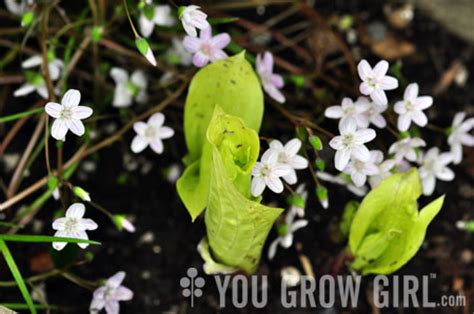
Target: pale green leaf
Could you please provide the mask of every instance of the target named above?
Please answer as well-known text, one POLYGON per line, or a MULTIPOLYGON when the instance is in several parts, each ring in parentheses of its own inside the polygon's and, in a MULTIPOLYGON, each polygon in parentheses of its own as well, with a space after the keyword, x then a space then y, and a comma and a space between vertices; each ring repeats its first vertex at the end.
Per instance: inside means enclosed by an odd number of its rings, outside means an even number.
POLYGON ((251 170, 258 156, 259 142, 256 132, 245 127, 241 119, 227 115, 217 108, 208 130, 207 138, 211 143, 213 148, 210 187, 205 219, 209 244, 215 260, 224 265, 240 269, 248 273, 253 273, 259 262, 263 245, 274 222, 283 210, 279 208, 268 207, 248 198, 250 187, 251 170))
POLYGON ((349 246, 355 259, 351 265, 353 269, 360 271, 364 274, 389 274, 399 269, 414 256, 423 242, 428 225, 441 208, 443 203, 444 197, 439 198, 428 205, 420 212, 418 212, 417 200, 421 194, 421 183, 417 170, 414 168, 405 173, 395 174, 385 180, 365 197, 355 215, 351 227, 349 237, 349 246))
POLYGON ((187 168, 177 183, 177 189, 181 199, 188 210, 193 220, 204 210, 209 192, 209 176, 211 167, 212 151, 206 139, 207 130, 216 105, 220 106, 225 113, 241 118, 247 127, 258 132, 260 127, 263 114, 263 95, 259 81, 251 65, 245 60, 244 53, 211 64, 202 69, 196 74, 191 83, 185 105, 184 120, 185 135, 188 151, 188 155, 184 158, 187 168))

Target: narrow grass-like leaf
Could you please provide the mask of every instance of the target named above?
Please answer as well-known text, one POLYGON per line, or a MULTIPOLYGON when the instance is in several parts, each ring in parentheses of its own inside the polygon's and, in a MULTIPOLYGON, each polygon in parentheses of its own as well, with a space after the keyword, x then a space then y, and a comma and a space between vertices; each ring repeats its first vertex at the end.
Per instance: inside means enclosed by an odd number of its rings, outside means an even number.
MULTIPOLYGON (((2 306, 12 310, 28 310, 29 308, 27 304, 23 303, 2 303, 0 306, 2 306)), ((38 310, 55 310, 59 308, 57 305, 48 305, 38 304, 34 304, 34 307, 38 310)), ((1 310, 0 312, 1 314, 1 310)))
POLYGON ((0 240, 6 241, 17 242, 25 242, 36 243, 47 242, 45 243, 54 242, 80 243, 86 243, 95 245, 99 245, 102 243, 95 241, 82 239, 62 237, 49 236, 39 235, 27 235, 5 234, 0 234, 0 240))
POLYGON ((12 121, 23 118, 24 117, 32 115, 39 113, 44 112, 44 108, 43 107, 39 107, 41 108, 38 108, 27 111, 17 113, 1 117, 0 118, 0 123, 3 123, 12 121))
POLYGON ((4 240, 0 239, 0 249, 13 276, 22 294, 29 309, 32 314, 36 314, 37 312, 23 278, 13 258, 9 249, 4 240))

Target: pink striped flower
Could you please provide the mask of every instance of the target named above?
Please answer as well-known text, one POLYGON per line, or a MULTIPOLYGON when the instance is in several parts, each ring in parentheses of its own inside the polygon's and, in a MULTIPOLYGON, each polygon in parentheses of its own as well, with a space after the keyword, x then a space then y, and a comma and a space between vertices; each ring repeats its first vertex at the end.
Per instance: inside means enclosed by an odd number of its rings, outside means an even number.
POLYGON ((183 43, 186 50, 194 54, 193 59, 193 64, 197 67, 202 67, 209 63, 209 62, 214 63, 213 62, 227 58, 227 54, 222 50, 230 43, 231 39, 227 33, 222 33, 212 37, 212 30, 210 26, 200 32, 200 37, 185 36, 183 43))

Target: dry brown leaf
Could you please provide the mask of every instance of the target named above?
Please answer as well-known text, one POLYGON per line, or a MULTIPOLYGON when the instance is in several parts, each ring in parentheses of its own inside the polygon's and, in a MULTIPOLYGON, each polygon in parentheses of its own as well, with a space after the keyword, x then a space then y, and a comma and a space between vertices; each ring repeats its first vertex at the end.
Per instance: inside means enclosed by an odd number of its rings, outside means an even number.
POLYGON ((416 47, 411 43, 407 41, 403 40, 399 40, 395 38, 392 34, 387 34, 387 36, 381 41, 371 43, 371 48, 374 53, 378 56, 389 61, 394 60, 412 55, 416 51, 416 47))

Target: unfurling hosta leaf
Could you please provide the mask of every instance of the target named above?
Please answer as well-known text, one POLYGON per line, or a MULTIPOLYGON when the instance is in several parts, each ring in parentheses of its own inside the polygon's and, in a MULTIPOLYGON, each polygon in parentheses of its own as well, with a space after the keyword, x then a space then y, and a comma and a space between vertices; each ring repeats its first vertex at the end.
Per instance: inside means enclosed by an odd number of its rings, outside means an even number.
POLYGON ((208 129, 207 138, 211 144, 212 154, 212 162, 210 178, 210 186, 205 219, 208 241, 213 257, 218 264, 240 269, 248 273, 253 273, 258 265, 263 245, 274 222, 283 210, 262 205, 258 202, 249 198, 251 170, 258 157, 259 141, 257 133, 253 130, 246 127, 241 119, 224 113, 219 107, 217 107, 208 129))
POLYGON ((417 204, 417 200, 422 192, 418 171, 414 168, 405 173, 395 174, 385 180, 376 188, 371 191, 363 200, 353 219, 349 235, 349 246, 355 259, 350 267, 365 274, 389 274, 399 269, 414 256, 423 242, 428 225, 437 214, 443 205, 444 195, 425 206, 419 213, 417 204))
POLYGON ((185 135, 188 153, 184 160, 187 166, 182 176, 178 181, 177 186, 179 195, 189 212, 193 220, 202 212, 206 205, 209 190, 209 175, 211 170, 212 150, 206 139, 206 134, 214 109, 217 104, 228 114, 241 118, 247 127, 258 132, 260 127, 263 114, 263 95, 259 81, 252 67, 245 59, 244 53, 237 55, 209 65, 200 70, 194 77, 190 85, 185 107, 184 118, 185 135))

